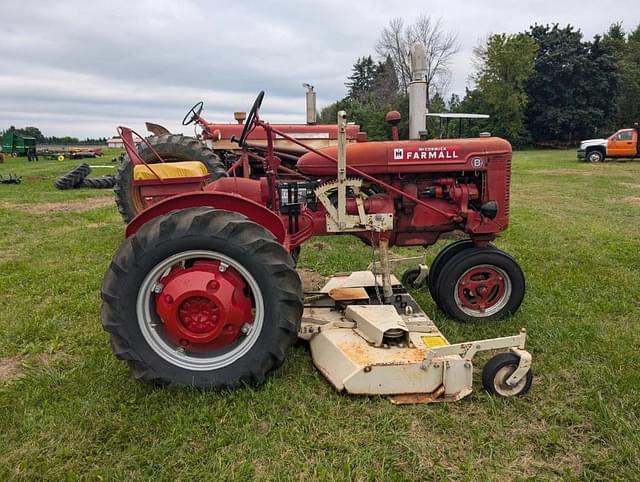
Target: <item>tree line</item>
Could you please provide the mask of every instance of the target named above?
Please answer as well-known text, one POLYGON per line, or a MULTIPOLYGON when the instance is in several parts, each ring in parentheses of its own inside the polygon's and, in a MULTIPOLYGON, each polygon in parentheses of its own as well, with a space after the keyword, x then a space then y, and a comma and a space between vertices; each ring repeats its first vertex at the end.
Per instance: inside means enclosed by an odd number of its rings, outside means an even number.
MULTIPOLYGON (((429 16, 421 16, 412 24, 406 24, 400 19, 393 19, 382 32, 375 49, 376 56, 368 55, 357 59, 346 84, 348 95, 321 110, 320 121, 334 123, 337 110, 347 110, 351 121, 359 123, 372 139, 388 139, 389 127, 383 122, 387 110, 399 110, 404 118, 399 128, 402 136, 408 135, 408 85, 412 76, 410 53, 412 44, 418 39, 425 44, 427 56, 427 107, 430 112, 458 112, 490 114, 490 119, 473 122, 470 135, 485 131, 508 139, 516 146, 556 146, 571 145, 582 139, 606 135, 620 128, 629 127, 640 120, 640 25, 627 33, 619 22, 612 24, 607 31, 588 40, 575 26, 534 25, 524 32, 513 34, 489 34, 473 51, 473 71, 463 97, 453 94, 445 101, 445 95, 451 79, 450 62, 460 49, 455 34, 445 31, 439 21, 434 22, 429 16)), ((432 118, 428 120, 429 137, 455 136, 454 126, 442 126, 432 118)))
POLYGON ((63 145, 93 145, 106 144, 107 138, 87 138, 81 140, 75 137, 65 136, 61 137, 51 136, 44 136, 40 129, 33 126, 29 126, 22 128, 17 128, 11 125, 8 129, 0 131, 0 137, 4 137, 4 135, 12 133, 19 136, 34 137, 38 144, 63 145))

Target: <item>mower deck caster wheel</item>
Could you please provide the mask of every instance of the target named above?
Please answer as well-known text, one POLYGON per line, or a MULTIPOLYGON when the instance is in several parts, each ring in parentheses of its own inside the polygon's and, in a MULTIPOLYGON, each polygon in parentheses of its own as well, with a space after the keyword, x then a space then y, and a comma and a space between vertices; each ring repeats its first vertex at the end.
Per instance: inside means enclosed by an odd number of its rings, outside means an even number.
POLYGON ((516 384, 511 386, 506 383, 509 378, 519 366, 520 359, 515 353, 499 353, 489 360, 484 367, 482 373, 482 382, 485 389, 492 395, 499 397, 521 396, 525 394, 530 390, 533 379, 533 372, 529 369, 526 373, 516 384))

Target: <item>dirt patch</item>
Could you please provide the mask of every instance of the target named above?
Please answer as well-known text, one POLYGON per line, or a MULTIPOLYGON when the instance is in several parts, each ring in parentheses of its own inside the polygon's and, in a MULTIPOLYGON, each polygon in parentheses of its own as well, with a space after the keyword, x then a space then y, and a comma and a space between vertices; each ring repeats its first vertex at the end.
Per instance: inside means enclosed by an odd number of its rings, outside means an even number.
POLYGON ((311 248, 318 251, 322 251, 324 250, 331 249, 331 245, 328 243, 320 241, 311 244, 311 248))
POLYGON ((634 189, 640 189, 640 184, 638 183, 628 183, 624 182, 619 184, 621 185, 621 186, 634 189))
POLYGON ((303 285, 303 289, 305 292, 312 291, 317 291, 321 289, 327 282, 327 278, 311 270, 303 268, 298 268, 297 271, 299 275, 303 285))
POLYGON ((623 198, 623 202, 636 205, 640 205, 640 197, 634 196, 631 196, 623 198))
POLYGON ((36 356, 34 361, 39 365, 45 368, 50 368, 54 363, 58 362, 67 363, 73 361, 73 357, 61 351, 50 353, 41 353, 36 356))
POLYGON ((0 359, 0 383, 4 383, 11 380, 18 378, 24 374, 22 367, 22 363, 23 359, 19 356, 14 356, 0 359))
POLYGON ((113 206, 115 201, 110 197, 99 197, 72 201, 24 204, 5 202, 0 202, 0 208, 5 209, 17 210, 23 212, 34 214, 48 214, 54 212, 84 212, 104 207, 113 206))

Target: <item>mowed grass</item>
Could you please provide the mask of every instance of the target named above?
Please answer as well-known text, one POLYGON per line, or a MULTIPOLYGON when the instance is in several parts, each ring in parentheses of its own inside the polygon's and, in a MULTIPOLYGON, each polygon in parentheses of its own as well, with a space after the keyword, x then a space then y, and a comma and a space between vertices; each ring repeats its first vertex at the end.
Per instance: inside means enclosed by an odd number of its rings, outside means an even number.
MULTIPOLYGON (((83 190, 55 191, 52 181, 78 162, 43 161, 29 165, 25 159, 11 159, 0 165, 0 173, 17 172, 25 177, 22 186, 0 185, 0 359, 6 376, 0 385, 0 479, 198 479, 415 480, 604 479, 637 480, 640 463, 640 333, 640 163, 578 164, 572 151, 516 152, 513 167, 511 226, 495 244, 518 258, 527 277, 527 296, 520 312, 506 321, 484 324, 462 324, 446 319, 423 290, 415 295, 451 341, 515 334, 527 326, 536 375, 531 393, 524 398, 497 400, 483 392, 478 375, 484 358, 479 358, 474 393, 459 403, 394 407, 387 398, 346 396, 335 392, 312 365, 306 345, 299 343, 289 354, 285 364, 261 388, 222 392, 155 388, 139 384, 130 375, 125 364, 115 359, 100 325, 100 285, 111 256, 123 238, 123 225, 114 206, 71 212, 55 211, 56 204, 112 195, 110 191, 83 190), (46 211, 33 206, 48 202, 46 211)), ((350 237, 313 238, 302 252, 301 266, 329 275, 337 271, 365 269, 372 251, 350 237)), ((445 242, 426 250, 429 261, 445 242)), ((108 164, 109 156, 90 164, 108 164)), ((396 249, 398 254, 423 250, 396 249)))

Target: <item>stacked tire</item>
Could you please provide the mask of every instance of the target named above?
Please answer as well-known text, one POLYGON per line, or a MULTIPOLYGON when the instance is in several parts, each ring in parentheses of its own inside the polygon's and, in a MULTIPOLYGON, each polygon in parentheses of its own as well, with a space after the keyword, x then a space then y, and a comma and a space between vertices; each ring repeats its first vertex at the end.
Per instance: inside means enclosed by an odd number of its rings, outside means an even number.
POLYGON ((58 189, 62 190, 73 189, 83 187, 98 189, 109 189, 114 187, 116 182, 114 175, 108 175, 96 177, 86 177, 91 173, 91 168, 88 164, 83 163, 65 174, 54 182, 54 186, 58 189))
POLYGON ((85 178, 83 181, 82 186, 85 187, 97 189, 112 189, 115 185, 115 176, 111 175, 107 175, 103 176, 90 178, 85 178))
POLYGON ((83 163, 78 166, 67 173, 54 182, 54 185, 57 189, 64 190, 76 188, 81 186, 84 180, 89 174, 91 171, 90 165, 83 163))

